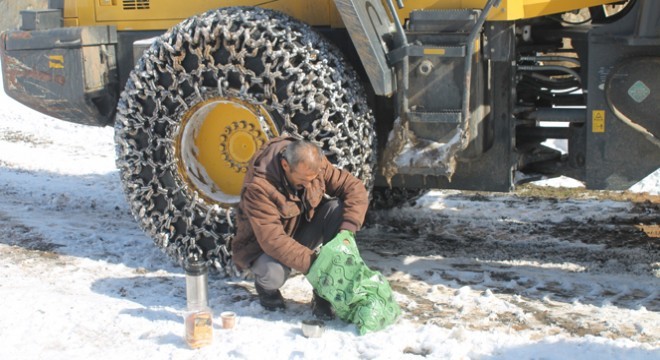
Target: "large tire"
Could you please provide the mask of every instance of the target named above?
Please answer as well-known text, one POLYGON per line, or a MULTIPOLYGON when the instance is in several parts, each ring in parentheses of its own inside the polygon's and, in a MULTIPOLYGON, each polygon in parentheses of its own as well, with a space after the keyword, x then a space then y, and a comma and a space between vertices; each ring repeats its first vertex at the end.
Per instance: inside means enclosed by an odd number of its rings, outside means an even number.
POLYGON ((232 209, 238 201, 241 184, 250 156, 267 140, 284 132, 298 135, 321 145, 330 161, 356 175, 370 190, 373 179, 375 139, 372 114, 366 103, 366 96, 354 70, 347 65, 338 50, 306 25, 278 12, 257 8, 233 7, 211 11, 184 21, 159 38, 142 57, 131 74, 119 102, 115 128, 117 164, 132 212, 141 226, 165 252, 180 264, 188 257, 202 256, 218 268, 223 268, 231 257, 226 245, 232 234, 232 209))

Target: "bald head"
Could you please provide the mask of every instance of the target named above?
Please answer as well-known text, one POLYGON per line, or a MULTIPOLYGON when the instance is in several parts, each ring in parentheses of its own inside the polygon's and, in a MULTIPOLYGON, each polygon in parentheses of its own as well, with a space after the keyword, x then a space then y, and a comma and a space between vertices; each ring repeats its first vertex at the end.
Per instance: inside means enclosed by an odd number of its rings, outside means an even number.
POLYGON ((313 143, 303 140, 296 140, 289 144, 284 152, 283 156, 293 171, 302 163, 312 170, 317 171, 321 165, 323 156, 320 147, 313 143))

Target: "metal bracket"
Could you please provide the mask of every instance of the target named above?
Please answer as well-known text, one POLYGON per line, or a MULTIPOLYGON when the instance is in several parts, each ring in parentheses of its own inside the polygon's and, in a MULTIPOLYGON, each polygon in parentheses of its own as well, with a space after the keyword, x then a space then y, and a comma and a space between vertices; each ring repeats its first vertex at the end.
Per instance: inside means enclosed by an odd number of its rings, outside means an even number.
POLYGON ((392 51, 387 54, 388 63, 392 66, 401 61, 406 57, 417 57, 432 56, 461 58, 466 56, 466 46, 453 46, 433 47, 417 45, 407 45, 407 46, 398 48, 392 51))

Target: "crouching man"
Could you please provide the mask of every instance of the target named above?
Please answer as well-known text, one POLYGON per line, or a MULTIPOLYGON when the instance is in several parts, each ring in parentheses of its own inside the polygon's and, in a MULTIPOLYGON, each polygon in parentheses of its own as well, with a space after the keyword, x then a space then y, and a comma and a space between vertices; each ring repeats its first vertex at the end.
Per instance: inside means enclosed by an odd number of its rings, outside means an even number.
MULTIPOLYGON (((284 309, 285 305, 280 289, 286 281, 292 268, 306 275, 315 258, 315 251, 320 245, 333 239, 338 232, 344 230, 355 232, 361 228, 368 206, 368 194, 362 182, 347 171, 338 169, 329 162, 316 144, 290 137, 279 137, 273 139, 259 150, 252 159, 244 180, 236 221, 237 232, 232 242, 233 259, 238 268, 249 268, 255 276, 255 286, 261 305, 268 310, 284 309)), ((319 318, 332 319, 334 314, 330 304, 314 292, 312 303, 313 314, 319 318)))

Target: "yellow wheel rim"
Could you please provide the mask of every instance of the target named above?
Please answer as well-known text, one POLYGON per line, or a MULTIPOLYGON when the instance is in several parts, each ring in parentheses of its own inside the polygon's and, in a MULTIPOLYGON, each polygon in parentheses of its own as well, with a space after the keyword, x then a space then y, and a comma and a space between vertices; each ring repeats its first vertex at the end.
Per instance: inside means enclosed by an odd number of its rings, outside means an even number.
POLYGON ((198 104, 190 109, 183 117, 181 130, 177 140, 176 148, 178 152, 179 170, 188 185, 193 187, 201 197, 223 205, 233 205, 238 202, 243 181, 249 162, 256 151, 272 137, 278 135, 277 128, 267 111, 261 106, 255 106, 239 100, 216 98, 198 104))

